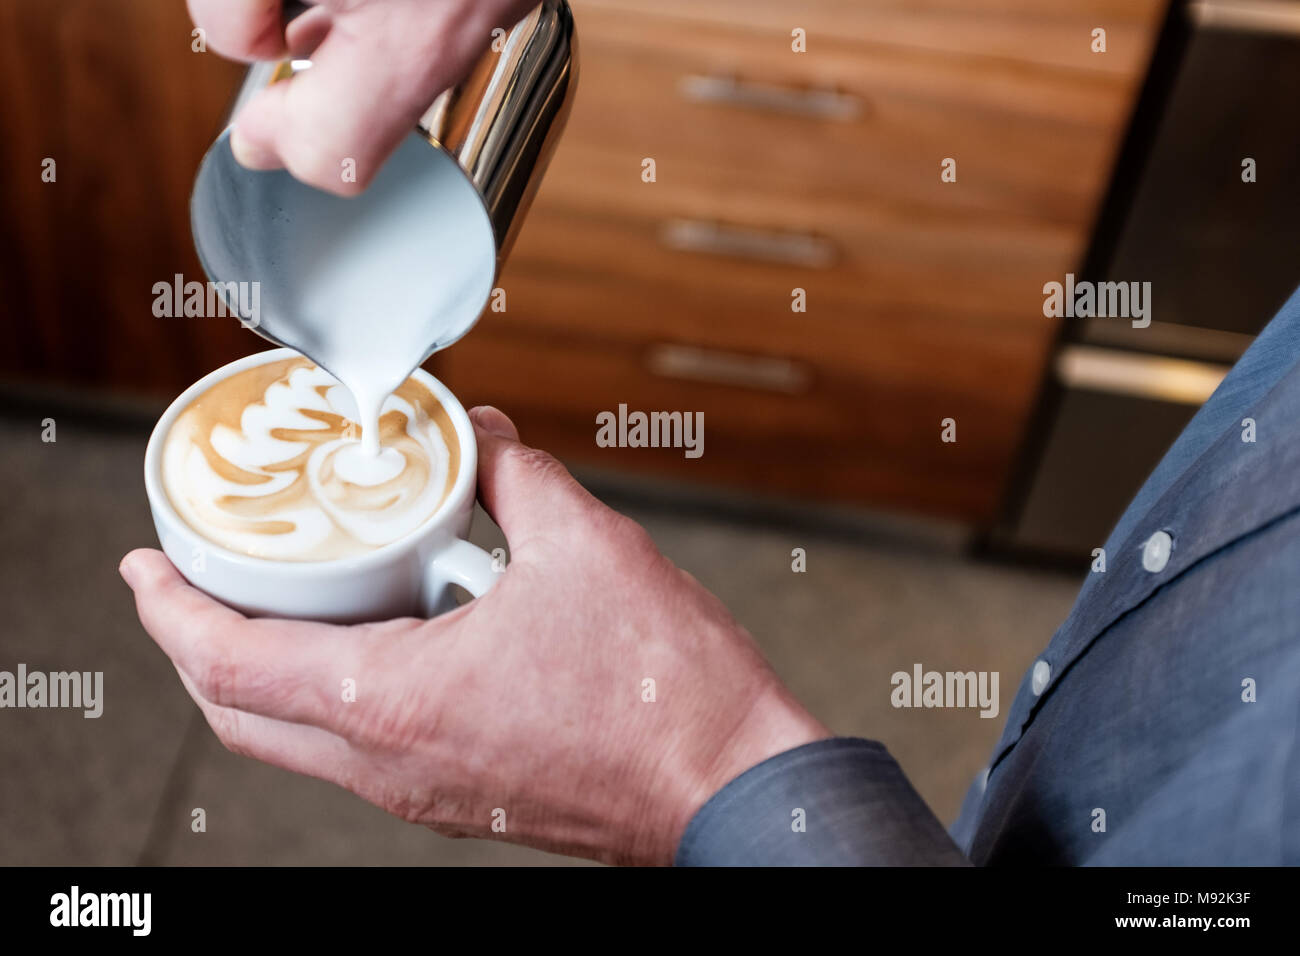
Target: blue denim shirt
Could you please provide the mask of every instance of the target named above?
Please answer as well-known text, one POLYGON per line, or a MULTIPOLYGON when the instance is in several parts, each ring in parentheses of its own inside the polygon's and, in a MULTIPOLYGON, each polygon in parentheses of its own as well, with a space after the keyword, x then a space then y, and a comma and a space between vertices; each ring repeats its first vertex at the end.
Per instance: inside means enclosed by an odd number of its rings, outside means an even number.
POLYGON ((1258 338, 1160 462, 1105 543, 1106 570, 1088 575, 1071 613, 1022 680, 987 770, 973 785, 951 830, 946 833, 882 746, 872 741, 838 737, 778 754, 729 783, 694 815, 678 847, 677 864, 926 864, 1275 865, 1300 863, 1300 761, 1296 746, 1300 712, 1300 295, 1297 291, 1258 338), (1160 531, 1168 536, 1167 561, 1149 540, 1160 531), (1244 441, 1247 417, 1254 420, 1254 442, 1244 441))

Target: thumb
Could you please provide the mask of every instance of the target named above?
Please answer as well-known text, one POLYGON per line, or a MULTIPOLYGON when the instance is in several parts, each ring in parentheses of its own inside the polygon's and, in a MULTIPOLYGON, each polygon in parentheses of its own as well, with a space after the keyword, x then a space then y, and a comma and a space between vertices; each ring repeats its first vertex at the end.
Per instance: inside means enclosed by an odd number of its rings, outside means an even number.
POLYGON ((517 553, 526 541, 602 506, 571 475, 563 465, 548 453, 522 444, 514 424, 500 411, 490 406, 479 406, 468 413, 475 428, 478 450, 478 495, 483 507, 505 533, 513 551, 517 553))

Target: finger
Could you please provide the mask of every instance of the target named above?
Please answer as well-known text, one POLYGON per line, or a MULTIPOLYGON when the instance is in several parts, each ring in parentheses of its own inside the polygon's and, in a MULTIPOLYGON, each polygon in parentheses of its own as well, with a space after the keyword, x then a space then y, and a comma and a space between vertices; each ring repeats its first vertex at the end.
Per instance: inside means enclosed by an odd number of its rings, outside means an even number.
POLYGON ((185 688, 200 709, 215 735, 228 750, 293 772, 326 780, 346 787, 355 779, 362 758, 347 741, 326 730, 313 726, 282 721, 214 704, 204 698, 185 671, 177 667, 177 672, 185 688))
POLYGON ((294 19, 284 30, 289 54, 292 58, 301 59, 309 58, 326 38, 332 25, 332 20, 329 12, 325 7, 317 6, 309 9, 294 19))
POLYGON ((577 482, 562 464, 548 454, 520 443, 515 425, 501 412, 489 406, 479 406, 470 411, 478 447, 478 494, 484 508, 505 533, 514 553, 527 545, 527 540, 600 505, 577 482))
POLYGON ((179 669, 186 673, 201 696, 211 703, 279 719, 343 732, 352 722, 338 691, 342 679, 357 676, 360 634, 349 640, 351 629, 340 626, 268 619, 249 619, 189 586, 162 552, 141 549, 128 554, 121 564, 122 575, 134 592, 138 614, 146 630, 179 669))
POLYGON ((231 143, 238 160, 262 169, 277 161, 303 182, 340 195, 355 195, 371 182, 385 159, 414 128, 421 115, 458 69, 452 56, 442 63, 440 50, 431 52, 422 48, 437 26, 425 21, 416 32, 395 18, 360 11, 351 15, 346 29, 332 28, 311 56, 312 67, 261 91, 236 117, 231 143), (429 70, 425 61, 433 58, 443 69, 429 70))
POLYGON ((208 45, 216 52, 228 58, 244 61, 277 59, 286 53, 281 4, 280 0, 188 0, 189 11, 194 24, 204 31, 208 45))

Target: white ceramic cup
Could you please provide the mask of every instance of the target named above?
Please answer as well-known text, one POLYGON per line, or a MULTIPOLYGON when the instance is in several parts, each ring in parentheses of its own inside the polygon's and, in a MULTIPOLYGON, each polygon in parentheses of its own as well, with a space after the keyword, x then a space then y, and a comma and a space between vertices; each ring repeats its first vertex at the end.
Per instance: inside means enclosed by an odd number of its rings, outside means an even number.
POLYGON ((183 392, 167 409, 153 430, 145 455, 145 486, 162 550, 190 583, 223 603, 251 616, 287 617, 339 623, 369 622, 414 615, 429 617, 457 606, 452 585, 458 585, 476 597, 488 591, 499 576, 490 555, 467 541, 476 494, 477 448, 473 429, 465 409, 444 385, 419 368, 412 375, 432 392, 448 414, 460 446, 460 468, 450 492, 437 511, 416 530, 394 542, 359 556, 316 562, 277 561, 247 555, 222 547, 199 534, 179 516, 164 490, 161 469, 165 437, 175 420, 194 399, 218 382, 248 368, 299 356, 291 349, 275 349, 244 357, 207 375, 183 392))

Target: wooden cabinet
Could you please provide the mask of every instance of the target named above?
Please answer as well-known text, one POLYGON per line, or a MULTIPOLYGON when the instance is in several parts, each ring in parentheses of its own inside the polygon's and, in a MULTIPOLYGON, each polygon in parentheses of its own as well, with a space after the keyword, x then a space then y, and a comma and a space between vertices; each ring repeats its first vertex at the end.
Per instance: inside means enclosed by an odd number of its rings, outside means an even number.
POLYGON ((507 305, 430 366, 466 401, 496 403, 514 415, 527 439, 571 460, 769 492, 904 508, 978 523, 991 516, 1029 411, 1055 325, 1042 315, 1042 285, 1077 266, 1164 7, 1156 2, 1001 0, 901 3, 576 0, 583 71, 570 124, 502 279, 507 305), (619 408, 704 413, 706 451, 696 460, 675 449, 598 447, 596 415, 619 408), (1091 53, 1093 27, 1107 29, 1107 52, 1091 53), (806 29, 807 53, 791 50, 793 28, 806 29), (940 440, 945 418, 956 421, 956 442, 940 440), (955 159, 956 182, 942 181, 941 162, 955 159), (654 182, 642 177, 645 161, 654 160, 654 182), (802 289, 807 311, 792 309, 802 289))

